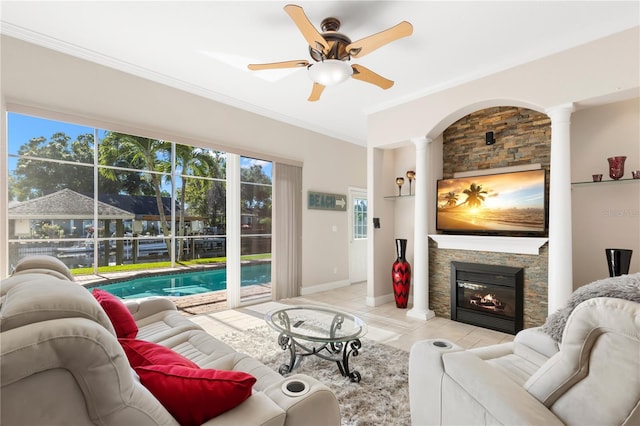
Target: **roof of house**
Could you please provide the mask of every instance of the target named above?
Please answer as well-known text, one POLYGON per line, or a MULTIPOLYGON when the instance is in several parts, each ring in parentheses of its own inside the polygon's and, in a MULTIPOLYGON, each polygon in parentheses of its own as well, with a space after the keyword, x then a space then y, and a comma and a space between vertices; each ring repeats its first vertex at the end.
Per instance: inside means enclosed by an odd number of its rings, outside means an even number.
MULTIPOLYGON (((93 219, 94 203, 93 197, 65 188, 65 189, 30 200, 22 202, 12 202, 8 207, 9 219, 93 219)), ((156 196, 127 195, 119 194, 98 194, 98 219, 124 219, 147 220, 159 220, 156 196)), ((170 218, 171 212, 171 197, 162 197, 164 213, 170 218)), ((188 216, 187 219, 200 219, 202 218, 188 216)), ((180 211, 180 207, 176 205, 176 212, 180 211)))
MULTIPOLYGON (((135 214, 135 219, 142 220, 158 219, 159 213, 158 214, 157 200, 155 196, 132 195, 116 194, 108 194, 100 193, 98 196, 99 201, 119 208, 135 214)), ((162 197, 163 210, 165 215, 171 216, 171 197, 162 197)), ((179 212, 179 208, 176 204, 176 212, 179 212)))
MULTIPOLYGON (((67 188, 65 189, 26 201, 14 204, 8 208, 8 213, 9 219, 93 219, 94 215, 94 198, 79 193, 67 188)), ((134 219, 135 215, 129 211, 117 207, 104 202, 98 201, 98 219, 134 219)))

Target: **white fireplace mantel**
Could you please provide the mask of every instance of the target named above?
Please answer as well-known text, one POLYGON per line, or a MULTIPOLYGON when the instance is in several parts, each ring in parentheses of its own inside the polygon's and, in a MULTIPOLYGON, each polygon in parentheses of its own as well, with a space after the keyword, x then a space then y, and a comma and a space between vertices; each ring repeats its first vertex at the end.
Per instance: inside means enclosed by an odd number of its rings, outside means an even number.
POLYGON ((526 237, 481 236, 461 235, 429 234, 429 237, 437 243, 439 249, 450 249, 480 251, 523 254, 539 255, 539 250, 548 240, 548 238, 526 237))

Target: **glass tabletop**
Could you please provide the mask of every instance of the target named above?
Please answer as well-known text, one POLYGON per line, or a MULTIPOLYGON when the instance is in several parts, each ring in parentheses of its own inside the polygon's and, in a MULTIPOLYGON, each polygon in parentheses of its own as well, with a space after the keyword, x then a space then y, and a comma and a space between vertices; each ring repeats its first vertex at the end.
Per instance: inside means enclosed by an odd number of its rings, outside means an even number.
POLYGON ((353 315, 333 309, 316 306, 292 306, 268 312, 265 316, 266 323, 277 331, 291 337, 309 341, 326 342, 345 342, 357 339, 365 335, 367 330, 364 321, 353 315))

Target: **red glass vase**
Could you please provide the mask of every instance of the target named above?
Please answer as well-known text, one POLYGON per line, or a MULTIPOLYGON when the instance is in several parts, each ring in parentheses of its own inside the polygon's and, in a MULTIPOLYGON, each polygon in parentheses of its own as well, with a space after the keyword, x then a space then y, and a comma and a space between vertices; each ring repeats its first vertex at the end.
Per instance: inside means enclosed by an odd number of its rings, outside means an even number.
POLYGON ((399 308, 406 308, 408 301, 410 288, 411 274, 411 265, 406 261, 405 257, 407 241, 406 239, 395 239, 396 245, 397 257, 392 266, 392 278, 393 288, 396 306, 399 308))
POLYGON ((616 157, 611 157, 607 159, 609 164, 609 174, 612 179, 617 180, 623 177, 624 173, 624 167, 626 156, 614 156, 616 157))

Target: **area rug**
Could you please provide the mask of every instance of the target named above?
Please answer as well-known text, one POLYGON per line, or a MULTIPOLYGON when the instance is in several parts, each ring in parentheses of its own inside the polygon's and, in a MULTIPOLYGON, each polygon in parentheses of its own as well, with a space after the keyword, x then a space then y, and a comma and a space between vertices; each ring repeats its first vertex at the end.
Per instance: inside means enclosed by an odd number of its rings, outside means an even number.
MULTIPOLYGON (((378 425, 410 425, 408 381, 408 353, 398 349, 378 343, 373 340, 362 338, 362 348, 358 355, 349 359, 350 370, 357 370, 361 375, 361 381, 355 384, 340 374, 335 362, 327 361, 314 356, 304 357, 299 367, 292 372, 312 376, 332 389, 336 395, 340 405, 343 425, 353 426, 378 425)), ((266 365, 277 371, 282 364, 289 362, 288 353, 282 350, 277 343, 278 333, 265 325, 247 331, 230 333, 219 338, 230 346, 259 360, 266 365)))

